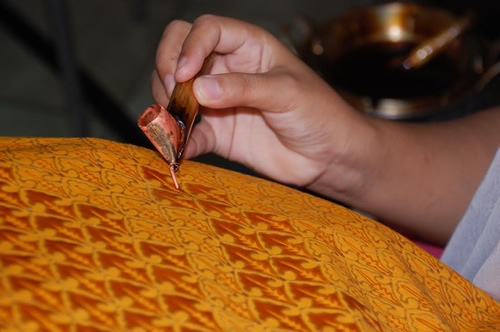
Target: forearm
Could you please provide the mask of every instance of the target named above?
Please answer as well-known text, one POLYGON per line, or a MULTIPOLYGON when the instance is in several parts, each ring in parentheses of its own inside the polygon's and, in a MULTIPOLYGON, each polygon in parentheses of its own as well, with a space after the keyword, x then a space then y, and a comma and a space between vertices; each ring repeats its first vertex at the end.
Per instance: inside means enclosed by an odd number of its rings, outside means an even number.
POLYGON ((406 229, 433 242, 445 244, 463 214, 488 167, 500 143, 500 109, 481 112, 461 120, 431 124, 410 124, 381 120, 370 121, 370 129, 364 130, 363 137, 352 148, 353 155, 342 159, 315 184, 311 188, 371 214, 383 221, 406 229), (329 187, 325 186, 327 182, 337 184, 329 187), (347 177, 345 182, 340 178, 347 177))

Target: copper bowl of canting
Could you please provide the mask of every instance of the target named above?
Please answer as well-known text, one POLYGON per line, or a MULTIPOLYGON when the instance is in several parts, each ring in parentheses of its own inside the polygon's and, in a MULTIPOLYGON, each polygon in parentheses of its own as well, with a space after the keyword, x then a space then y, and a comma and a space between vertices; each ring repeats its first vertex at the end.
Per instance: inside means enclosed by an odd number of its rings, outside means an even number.
POLYGON ((411 119, 427 117, 445 110, 482 90, 489 81, 498 74, 500 66, 497 62, 496 47, 485 40, 473 25, 457 36, 426 64, 417 69, 403 70, 390 65, 393 60, 407 55, 416 47, 449 27, 461 18, 445 10, 406 3, 389 3, 382 5, 367 7, 347 12, 323 24, 314 26, 303 19, 298 19, 288 31, 295 31, 291 45, 296 53, 330 83, 348 102, 361 111, 379 117, 393 119, 411 119))

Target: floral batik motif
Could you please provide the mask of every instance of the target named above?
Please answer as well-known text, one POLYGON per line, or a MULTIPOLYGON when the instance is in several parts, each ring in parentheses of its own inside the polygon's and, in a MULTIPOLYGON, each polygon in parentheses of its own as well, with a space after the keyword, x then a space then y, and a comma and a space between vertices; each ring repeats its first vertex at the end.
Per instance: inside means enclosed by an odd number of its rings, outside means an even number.
POLYGON ((275 183, 203 164, 185 161, 177 174, 180 190, 174 189, 168 165, 158 153, 149 149, 97 139, 2 138, 0 142, 0 331, 286 331, 292 330, 355 331, 492 331, 500 329, 500 304, 410 241, 380 223, 333 203, 275 183))

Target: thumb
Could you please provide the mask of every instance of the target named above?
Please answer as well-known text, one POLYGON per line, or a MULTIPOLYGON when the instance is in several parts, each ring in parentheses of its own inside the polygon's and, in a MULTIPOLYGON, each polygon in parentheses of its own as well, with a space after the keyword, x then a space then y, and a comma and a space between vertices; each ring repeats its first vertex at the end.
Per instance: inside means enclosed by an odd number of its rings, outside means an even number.
POLYGON ((208 122, 203 118, 200 122, 193 127, 184 155, 186 159, 190 159, 203 154, 209 153, 214 151, 216 139, 215 134, 212 128, 208 122))
POLYGON ((202 76, 196 79, 193 85, 193 91, 199 103, 205 107, 217 109, 235 107, 248 107, 262 109, 269 111, 280 111, 283 107, 285 101, 290 101, 293 96, 296 96, 298 91, 292 87, 298 87, 297 81, 289 74, 267 72, 263 74, 232 73, 224 74, 202 76))

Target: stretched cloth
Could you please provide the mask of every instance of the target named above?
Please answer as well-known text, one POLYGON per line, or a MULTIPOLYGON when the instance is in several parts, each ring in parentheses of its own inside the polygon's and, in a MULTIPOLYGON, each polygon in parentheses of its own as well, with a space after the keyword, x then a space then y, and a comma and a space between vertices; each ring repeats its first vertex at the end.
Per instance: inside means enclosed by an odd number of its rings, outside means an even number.
POLYGON ((155 151, 130 145, 95 139, 0 138, 0 331, 264 331, 314 330, 335 331, 490 331, 500 330, 500 304, 450 268, 396 232, 366 217, 327 201, 272 182, 186 160, 177 174, 181 189, 174 189, 166 163, 155 151))

